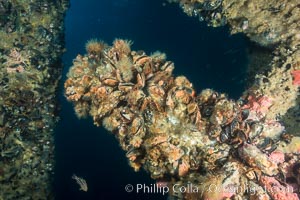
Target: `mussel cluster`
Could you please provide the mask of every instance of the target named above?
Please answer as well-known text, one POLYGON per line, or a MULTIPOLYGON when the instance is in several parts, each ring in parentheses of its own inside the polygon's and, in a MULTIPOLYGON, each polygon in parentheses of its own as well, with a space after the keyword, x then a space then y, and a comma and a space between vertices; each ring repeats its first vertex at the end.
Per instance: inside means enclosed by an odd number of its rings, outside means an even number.
POLYGON ((190 16, 196 17, 201 21, 205 21, 209 23, 207 24, 214 27, 218 26, 222 26, 226 24, 226 19, 224 15, 222 13, 222 4, 223 0, 196 0, 198 1, 190 0, 181 0, 183 1, 177 0, 169 0, 169 2, 178 2, 186 14, 190 16))
MULTIPOLYGON (((152 178, 182 185, 186 184, 197 179, 195 183, 199 184, 213 180, 221 186, 232 184, 238 186, 248 183, 262 188, 264 183, 254 176, 267 178, 277 176, 281 173, 281 165, 269 157, 275 153, 279 140, 285 135, 281 123, 268 121, 263 118, 254 117, 257 110, 253 109, 245 97, 236 102, 227 98, 225 94, 221 94, 209 89, 204 90, 197 96, 191 83, 183 76, 176 77, 172 76, 173 62, 167 61, 164 54, 157 52, 150 56, 146 55, 143 51, 132 51, 130 47, 131 41, 116 39, 111 47, 99 40, 93 40, 87 43, 87 56, 77 56, 68 74, 68 78, 65 83, 65 95, 75 106, 75 111, 79 117, 92 116, 96 126, 102 125, 107 129, 115 134, 126 154, 131 166, 137 171, 142 167, 151 174, 152 178)), ((231 194, 231 196, 248 196, 245 192, 239 191, 231 194)), ((210 195, 204 192, 202 195, 197 194, 200 199, 210 195)), ((192 194, 180 194, 185 198, 192 194)))

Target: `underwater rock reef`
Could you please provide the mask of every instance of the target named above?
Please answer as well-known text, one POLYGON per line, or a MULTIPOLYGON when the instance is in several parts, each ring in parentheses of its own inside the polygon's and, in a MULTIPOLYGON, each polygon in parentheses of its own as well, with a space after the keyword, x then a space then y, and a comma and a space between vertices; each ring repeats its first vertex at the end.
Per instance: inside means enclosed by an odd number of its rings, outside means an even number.
POLYGON ((0 106, 0 199, 54 199, 52 191, 52 185, 54 162, 54 158, 53 129, 58 118, 57 113, 57 102, 56 95, 58 83, 62 72, 62 65, 60 61, 64 49, 63 26, 64 14, 68 6, 68 0, 62 0, 55 1, 47 0, 38 0, 24 1, 20 0, 10 1, 0 1, 0 106))
MULTIPOLYGON (((197 17, 201 20, 206 20, 210 26, 229 25, 232 33, 243 32, 254 42, 263 47, 269 49, 271 61, 261 68, 268 69, 266 73, 257 73, 254 82, 238 101, 229 100, 226 95, 207 89, 196 95, 193 85, 183 76, 175 77, 171 74, 174 67, 172 62, 166 60, 165 54, 157 52, 149 56, 142 51, 132 51, 130 47, 131 41, 116 39, 112 46, 96 40, 89 41, 86 46, 87 54, 76 56, 65 83, 65 92, 67 99, 73 103, 78 117, 92 116, 96 126, 103 126, 117 137, 128 158, 130 164, 136 171, 143 167, 159 183, 187 188, 184 192, 169 192, 170 196, 181 199, 299 199, 300 169, 300 145, 299 130, 295 125, 295 120, 299 119, 300 46, 299 23, 300 4, 295 1, 249 1, 195 0, 176 0, 188 15, 197 17), (289 132, 284 125, 290 125, 289 132)), ((263 57, 258 54, 257 62, 263 57)))
POLYGON ((170 2, 174 2, 178 3, 185 13, 190 16, 198 17, 200 21, 207 21, 208 24, 214 27, 221 26, 227 24, 231 27, 231 33, 235 33, 242 32, 248 36, 251 40, 256 42, 260 45, 270 47, 283 42, 285 43, 289 43, 293 46, 297 45, 300 38, 299 31, 300 27, 299 20, 300 16, 299 1, 295 0, 272 0, 268 1, 260 0, 239 0, 241 1, 233 0, 167 0, 170 2))
MULTIPOLYGON (((252 56, 251 72, 255 80, 238 101, 231 100, 224 94, 208 89, 196 94, 192 84, 183 76, 176 77, 172 75, 174 64, 166 59, 166 55, 159 52, 148 55, 142 51, 132 51, 130 41, 117 39, 110 45, 98 40, 90 40, 86 46, 87 54, 76 57, 65 84, 65 96, 74 104, 77 117, 92 116, 96 126, 103 126, 114 134, 125 151, 131 166, 137 171, 143 167, 159 183, 191 189, 178 193, 170 191, 169 196, 181 199, 299 199, 300 171, 300 105, 299 91, 300 81, 300 2, 296 0, 265 1, 259 0, 168 0, 179 4, 188 15, 204 20, 211 26, 229 25, 232 34, 242 32, 257 45, 256 54, 252 56)), ((29 1, 17 0, 5 0, 0 2, 0 168, 0 199, 55 199, 51 189, 54 162, 53 153, 53 130, 57 119, 57 103, 56 99, 57 85, 62 73, 62 66, 60 60, 63 50, 63 18, 68 5, 68 0, 33 0, 29 1)))
POLYGON ((272 110, 267 113, 267 119, 274 119, 279 116, 284 122, 288 132, 300 136, 300 106, 299 108, 300 101, 298 89, 299 83, 300 57, 300 2, 296 0, 265 1, 263 0, 244 0, 240 1, 232 0, 167 0, 170 2, 178 3, 186 14, 193 17, 198 17, 200 21, 205 20, 209 25, 214 27, 228 25, 232 34, 237 33, 243 33, 258 46, 251 50, 255 52, 250 56, 249 73, 249 79, 255 79, 252 84, 252 87, 246 91, 246 93, 253 92, 257 95, 266 95, 273 99, 272 110))
POLYGON ((137 171, 142 168, 149 172, 152 178, 165 185, 185 188, 184 192, 169 191, 169 195, 176 199, 208 199, 212 200, 227 199, 299 199, 300 172, 300 130, 296 122, 299 118, 300 54, 300 3, 296 1, 261 1, 247 0, 241 1, 211 0, 171 0, 178 3, 188 15, 198 17, 212 26, 229 25, 232 33, 243 32, 259 47, 266 49, 253 56, 252 68, 267 53, 270 62, 260 63, 253 82, 238 101, 228 99, 226 95, 207 89, 197 94, 189 80, 183 76, 173 77, 172 72, 174 65, 171 61, 167 61, 164 53, 156 52, 147 56, 145 52, 131 50, 129 41, 116 39, 111 46, 96 40, 89 41, 86 46, 87 54, 76 56, 65 83, 65 96, 74 104, 77 117, 93 116, 95 125, 104 127, 115 135, 124 150, 131 166, 137 171))
MULTIPOLYGON (((210 89, 204 90, 197 95, 192 85, 184 76, 173 77, 172 72, 174 65, 171 61, 167 61, 164 53, 156 52, 149 56, 142 51, 132 51, 130 47, 131 41, 116 39, 111 46, 96 40, 89 41, 86 46, 87 54, 77 56, 74 60, 65 83, 65 94, 68 100, 73 102, 77 116, 82 117, 92 116, 95 125, 103 127, 115 134, 121 146, 124 150, 131 166, 137 171, 142 167, 155 179, 159 182, 186 187, 190 184, 196 185, 201 191, 193 191, 182 193, 170 193, 170 195, 183 199, 222 199, 226 197, 249 199, 300 199, 297 195, 299 183, 300 149, 299 137, 294 137, 286 133, 285 128, 279 121, 268 116, 274 104, 274 99, 267 94, 255 93, 253 88, 237 101, 230 100, 223 94, 218 93, 210 89), (218 188, 223 188, 222 192, 208 190, 212 184, 218 188), (245 190, 250 187, 258 192, 250 193, 245 190), (275 185, 278 190, 270 192, 275 185)), ((291 85, 295 91, 299 86, 291 85)))

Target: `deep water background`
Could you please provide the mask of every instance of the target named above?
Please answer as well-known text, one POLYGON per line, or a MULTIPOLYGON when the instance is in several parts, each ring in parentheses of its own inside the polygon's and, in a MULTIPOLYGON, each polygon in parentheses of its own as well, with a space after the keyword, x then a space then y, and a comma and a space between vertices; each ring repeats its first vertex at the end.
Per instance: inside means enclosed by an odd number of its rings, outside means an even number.
POLYGON ((67 102, 63 95, 63 86, 68 70, 77 54, 85 54, 85 42, 92 38, 99 38, 111 44, 114 38, 122 38, 134 41, 132 49, 137 50, 143 50, 149 54, 157 50, 165 52, 169 60, 175 61, 175 75, 184 75, 191 81, 198 92, 205 88, 212 88, 220 92, 227 92, 231 98, 238 98, 244 89, 244 83, 246 64, 246 54, 247 40, 241 35, 230 36, 228 27, 216 28, 207 27, 206 24, 184 14, 177 4, 169 4, 161 0, 71 0, 71 6, 67 13, 65 20, 65 26, 66 52, 63 58, 65 68, 61 84, 60 100, 61 106, 61 119, 56 130, 55 138, 56 144, 55 194, 57 200, 63 200, 70 199, 74 200, 125 199, 168 199, 160 194, 143 194, 134 192, 128 193, 124 190, 125 184, 145 184, 149 186, 155 183, 146 172, 135 173, 129 166, 125 157, 125 152, 122 151, 113 135, 101 128, 94 126, 91 119, 78 120, 75 115, 71 104, 67 102), (89 187, 89 192, 78 191, 79 186, 71 179, 72 173, 85 178, 89 187))

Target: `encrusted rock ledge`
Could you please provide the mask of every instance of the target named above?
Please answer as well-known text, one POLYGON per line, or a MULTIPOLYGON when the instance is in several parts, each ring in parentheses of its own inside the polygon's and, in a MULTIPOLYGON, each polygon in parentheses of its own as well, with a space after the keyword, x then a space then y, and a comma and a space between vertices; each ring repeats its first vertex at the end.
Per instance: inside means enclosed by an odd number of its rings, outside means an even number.
POLYGON ((300 101, 298 97, 299 92, 298 87, 300 83, 300 2, 297 0, 272 0, 268 1, 260 0, 170 0, 168 1, 178 3, 186 14, 193 17, 198 17, 200 21, 205 21, 211 26, 215 27, 225 25, 229 26, 232 34, 240 32, 244 33, 250 40, 257 44, 254 55, 250 56, 249 77, 255 77, 254 83, 249 83, 253 86, 245 92, 245 96, 251 93, 257 95, 266 95, 273 100, 272 111, 267 114, 267 119, 274 119, 277 117, 282 119, 286 125, 289 133, 300 136, 299 115, 300 109, 299 105, 300 101))
POLYGON ((61 58, 64 46, 64 15, 68 5, 68 0, 37 0, 25 1, 19 0, 13 1, 5 0, 0 2, 0 115, 0 199, 53 199, 52 188, 52 178, 54 165, 53 152, 53 131, 57 118, 56 112, 57 106, 56 92, 62 69, 61 58))

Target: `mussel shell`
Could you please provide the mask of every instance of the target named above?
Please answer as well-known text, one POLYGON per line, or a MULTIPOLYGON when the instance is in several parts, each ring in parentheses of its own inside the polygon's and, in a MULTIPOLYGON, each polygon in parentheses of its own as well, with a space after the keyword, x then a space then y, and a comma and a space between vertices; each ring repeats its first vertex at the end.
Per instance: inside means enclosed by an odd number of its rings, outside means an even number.
POLYGON ((222 157, 224 158, 221 158, 215 161, 215 163, 217 166, 222 167, 228 160, 228 158, 226 157, 222 157))
POLYGON ((241 118, 243 121, 247 119, 249 115, 249 113, 250 113, 248 109, 245 109, 241 111, 241 118))
POLYGON ((223 143, 227 142, 227 140, 228 142, 230 138, 229 137, 228 133, 224 130, 223 129, 220 135, 220 141, 223 143))
POLYGON ((241 130, 237 130, 236 137, 240 138, 243 142, 246 142, 248 138, 248 137, 245 133, 245 132, 241 130))
POLYGON ((300 163, 297 163, 294 165, 292 170, 295 175, 300 175, 300 163))
POLYGON ((202 108, 201 111, 201 115, 204 117, 210 117, 211 116, 214 109, 213 106, 206 106, 202 108))

